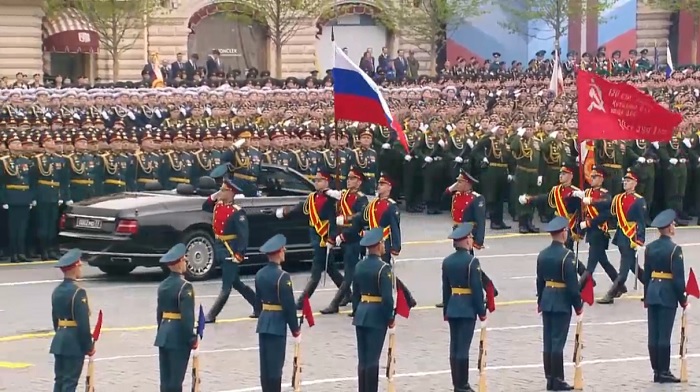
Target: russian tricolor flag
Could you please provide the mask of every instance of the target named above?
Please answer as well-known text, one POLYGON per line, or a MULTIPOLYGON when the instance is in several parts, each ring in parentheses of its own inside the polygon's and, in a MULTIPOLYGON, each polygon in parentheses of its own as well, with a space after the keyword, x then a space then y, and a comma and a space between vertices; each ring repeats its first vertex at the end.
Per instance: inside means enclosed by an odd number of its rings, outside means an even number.
POLYGON ((401 125, 391 113, 389 108, 378 87, 371 78, 362 71, 357 65, 353 63, 341 49, 334 45, 334 67, 332 71, 334 90, 335 120, 344 120, 370 123, 390 128, 407 153, 409 152, 407 140, 401 125))
POLYGON ((674 70, 674 67, 671 53, 670 48, 667 43, 666 53, 667 57, 666 62, 667 60, 667 64, 665 72, 667 80, 669 78, 670 78, 674 70))

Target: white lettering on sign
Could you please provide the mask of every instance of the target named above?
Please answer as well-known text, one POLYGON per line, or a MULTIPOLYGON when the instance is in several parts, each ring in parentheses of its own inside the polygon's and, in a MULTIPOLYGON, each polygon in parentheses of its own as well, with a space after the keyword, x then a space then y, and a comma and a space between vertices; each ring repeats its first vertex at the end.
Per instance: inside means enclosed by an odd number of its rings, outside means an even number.
POLYGON ((89 43, 91 42, 91 38, 89 33, 85 32, 78 32, 78 41, 82 43, 89 43))
POLYGON ((241 56, 238 49, 236 48, 220 48, 218 49, 217 49, 220 53, 221 56, 241 56))

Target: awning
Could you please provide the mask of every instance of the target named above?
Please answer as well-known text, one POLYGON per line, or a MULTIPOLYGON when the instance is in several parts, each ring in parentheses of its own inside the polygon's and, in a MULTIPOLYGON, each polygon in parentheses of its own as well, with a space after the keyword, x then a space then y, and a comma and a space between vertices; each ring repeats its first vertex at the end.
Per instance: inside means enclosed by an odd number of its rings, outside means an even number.
POLYGON ((45 18, 42 27, 43 49, 46 52, 61 53, 96 53, 99 49, 99 35, 92 26, 78 10, 71 8, 62 11, 49 19, 45 18))

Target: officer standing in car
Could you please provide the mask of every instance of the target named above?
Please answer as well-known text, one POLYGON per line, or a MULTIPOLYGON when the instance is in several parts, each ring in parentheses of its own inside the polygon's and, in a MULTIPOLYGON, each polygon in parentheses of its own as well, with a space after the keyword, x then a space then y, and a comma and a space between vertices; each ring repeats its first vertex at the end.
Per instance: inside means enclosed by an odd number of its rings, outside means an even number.
POLYGON ((221 266, 222 272, 222 288, 217 298, 211 308, 206 318, 207 323, 214 323, 218 315, 228 300, 232 289, 237 290, 253 308, 252 317, 257 317, 259 311, 255 296, 255 292, 240 280, 240 265, 245 259, 249 236, 248 220, 245 210, 233 203, 235 195, 241 191, 230 179, 225 178, 220 190, 209 197, 202 205, 202 210, 213 213, 213 229, 216 240, 215 245, 215 258, 216 264, 221 266))
POLYGON ((187 371, 191 350, 196 349, 198 345, 198 338, 194 331, 195 325, 195 296, 192 284, 183 277, 186 267, 185 257, 186 245, 179 243, 171 248, 160 260, 161 265, 166 266, 170 271, 170 275, 158 286, 157 311, 157 332, 154 344, 159 350, 160 387, 161 391, 181 391, 183 382, 187 371))

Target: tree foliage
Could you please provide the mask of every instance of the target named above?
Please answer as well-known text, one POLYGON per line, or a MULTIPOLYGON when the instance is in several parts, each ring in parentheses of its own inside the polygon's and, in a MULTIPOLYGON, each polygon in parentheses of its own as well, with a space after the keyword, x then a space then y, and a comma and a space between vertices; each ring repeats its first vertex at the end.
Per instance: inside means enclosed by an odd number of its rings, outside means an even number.
POLYGON ((687 11, 693 14, 694 17, 696 18, 700 17, 700 0, 644 0, 644 3, 652 7, 669 11, 673 12, 680 11, 687 11))
POLYGON ((495 4, 499 6, 510 17, 508 20, 499 22, 499 25, 513 33, 535 38, 557 40, 567 32, 569 20, 576 18, 585 21, 586 15, 597 15, 600 22, 604 22, 600 15, 614 4, 617 0, 599 0, 596 5, 589 6, 585 0, 522 0, 518 2, 510 0, 495 0, 495 4), (530 21, 541 21, 545 27, 534 27, 528 23, 530 21))

